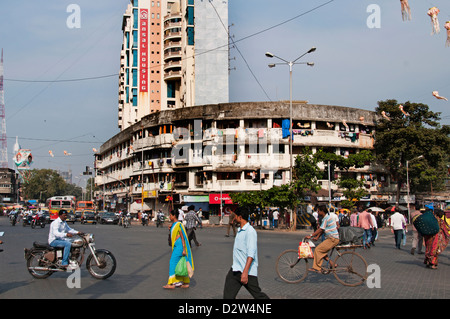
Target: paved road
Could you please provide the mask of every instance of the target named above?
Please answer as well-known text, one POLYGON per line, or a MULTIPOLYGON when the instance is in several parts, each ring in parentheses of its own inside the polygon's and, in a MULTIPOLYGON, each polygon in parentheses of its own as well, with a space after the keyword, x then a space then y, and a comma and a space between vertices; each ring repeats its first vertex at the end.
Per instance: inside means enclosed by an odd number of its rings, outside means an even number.
MULTIPOLYGON (((68 273, 57 273, 44 280, 36 280, 27 272, 22 249, 31 247, 33 241, 46 241, 48 235, 49 227, 42 229, 33 229, 19 225, 12 228, 7 218, 0 216, 0 231, 5 231, 3 251, 0 255, 0 299, 45 298, 98 299, 221 299, 225 276, 231 265, 233 237, 225 238, 225 227, 205 227, 197 232, 197 237, 203 246, 193 248, 195 267, 195 273, 189 289, 164 290, 162 286, 166 284, 168 276, 168 265, 171 252, 167 242, 168 232, 167 228, 145 227, 137 225, 127 229, 113 225, 81 225, 77 222, 73 228, 81 231, 95 233, 97 248, 108 249, 113 252, 118 262, 116 273, 109 279, 102 281, 91 278, 84 266, 81 272, 81 288, 67 288, 68 273)), ((393 248, 394 239, 389 230, 382 230, 375 247, 369 250, 359 250, 368 263, 379 266, 380 280, 380 288, 369 288, 366 284, 355 288, 343 286, 331 275, 310 274, 304 282, 297 284, 286 284, 277 277, 275 270, 275 263, 278 255, 285 249, 296 248, 301 238, 311 232, 302 230, 294 232, 259 230, 258 234, 259 272, 259 280, 262 290, 274 299, 305 299, 310 298, 343 299, 425 299, 450 298, 450 254, 448 250, 441 255, 439 270, 426 269, 423 264, 423 255, 412 256, 409 252, 410 246, 410 237, 404 249, 398 250, 393 248)), ((243 287, 238 295, 238 299, 252 298, 243 287)))

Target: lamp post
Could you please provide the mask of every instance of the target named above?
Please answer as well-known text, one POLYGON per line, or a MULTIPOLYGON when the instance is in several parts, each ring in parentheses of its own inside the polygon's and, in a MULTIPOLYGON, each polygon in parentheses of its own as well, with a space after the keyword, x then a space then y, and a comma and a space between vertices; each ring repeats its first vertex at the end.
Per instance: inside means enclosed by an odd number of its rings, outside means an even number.
POLYGON ((273 68, 277 65, 289 65, 290 83, 290 126, 289 133, 290 131, 289 141, 289 145, 290 149, 289 153, 290 157, 290 180, 293 181, 293 176, 292 172, 293 168, 293 160, 292 155, 293 157, 292 149, 293 145, 292 136, 292 128, 293 124, 292 119, 292 80, 293 66, 296 64, 305 64, 312 67, 315 64, 311 62, 296 62, 300 59, 307 54, 314 52, 317 48, 313 47, 305 53, 300 56, 296 59, 292 61, 288 61, 273 54, 269 52, 265 53, 266 57, 272 58, 276 58, 284 62, 280 63, 268 64, 269 68, 273 68))
POLYGON ((409 161, 407 159, 406 164, 407 182, 407 200, 408 218, 408 223, 412 222, 411 221, 410 216, 410 190, 409 173, 409 162, 412 161, 423 158, 425 156, 421 155, 409 161))

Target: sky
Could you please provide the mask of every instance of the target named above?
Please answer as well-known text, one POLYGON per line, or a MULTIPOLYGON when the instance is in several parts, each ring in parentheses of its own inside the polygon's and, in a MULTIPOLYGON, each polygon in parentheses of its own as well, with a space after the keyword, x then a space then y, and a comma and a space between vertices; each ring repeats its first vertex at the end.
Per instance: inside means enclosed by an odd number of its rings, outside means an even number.
MULTIPOLYGON (((299 65, 293 66, 293 100, 306 100, 311 104, 338 105, 375 111, 378 101, 395 99, 401 103, 408 101, 427 104, 433 112, 441 112, 442 124, 450 124, 450 102, 436 99, 431 92, 436 90, 450 99, 450 47, 445 46, 447 35, 444 25, 450 18, 450 2, 446 0, 409 0, 412 17, 411 21, 403 21, 399 0, 229 0, 229 16, 230 34, 235 42, 230 51, 230 102, 276 101, 289 99, 289 67, 283 64, 269 69, 268 64, 282 61, 265 57, 265 53, 270 52, 287 61, 293 61, 312 47, 317 47, 315 52, 306 55, 298 62, 315 62, 314 67, 299 65), (427 12, 432 5, 439 8, 440 34, 431 35, 432 25, 427 12)), ((117 125, 118 99, 118 77, 122 39, 122 18, 129 0, 40 0, 0 1, 0 48, 4 49, 5 102, 9 166, 14 169, 13 148, 17 137, 21 148, 31 149, 34 161, 31 168, 47 168, 64 171, 72 170, 74 183, 84 188, 87 176, 81 175, 87 165, 93 167, 93 148, 99 149, 102 144, 119 132, 117 125), (73 3, 79 7, 79 27, 69 27, 75 11, 68 10, 73 3)))

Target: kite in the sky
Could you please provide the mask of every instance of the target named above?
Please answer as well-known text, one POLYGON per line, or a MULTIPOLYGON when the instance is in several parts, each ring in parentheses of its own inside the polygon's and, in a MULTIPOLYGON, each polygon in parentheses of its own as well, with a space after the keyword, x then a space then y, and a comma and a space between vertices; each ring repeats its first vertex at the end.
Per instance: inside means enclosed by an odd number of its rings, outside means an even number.
POLYGON ((67 156, 72 155, 72 154, 67 152, 67 151, 64 150, 64 155, 67 156))
POLYGON ((406 20, 411 20, 411 13, 409 4, 408 0, 400 0, 401 4, 402 19, 405 21, 406 20))
POLYGON ((405 116, 409 116, 410 114, 404 111, 403 106, 404 105, 399 105, 399 108, 401 111, 405 116))
POLYGON ((438 99, 440 99, 448 101, 448 99, 439 95, 438 91, 434 91, 433 90, 432 95, 438 99))
POLYGON ((48 151, 51 157, 54 157, 53 152, 50 150, 48 151))
POLYGON ((447 21, 445 25, 446 26, 444 26, 447 31, 447 37, 446 46, 450 46, 450 21, 447 21))
POLYGON ((440 28, 438 19, 438 15, 440 11, 437 7, 433 7, 429 9, 427 13, 431 18, 432 26, 432 31, 431 35, 436 34, 437 34, 440 32, 440 28))
POLYGON ((390 118, 386 115, 385 111, 382 111, 381 113, 384 118, 389 121, 390 121, 390 118))

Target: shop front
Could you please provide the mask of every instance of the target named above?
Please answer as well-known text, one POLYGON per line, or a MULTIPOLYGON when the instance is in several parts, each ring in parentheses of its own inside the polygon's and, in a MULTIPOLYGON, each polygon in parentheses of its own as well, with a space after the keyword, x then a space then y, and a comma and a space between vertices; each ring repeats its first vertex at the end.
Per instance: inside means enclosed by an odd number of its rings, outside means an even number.
POLYGON ((237 205, 233 204, 231 197, 226 193, 214 193, 209 195, 210 219, 210 224, 220 224, 221 219, 223 225, 228 223, 229 214, 236 209, 237 205))

